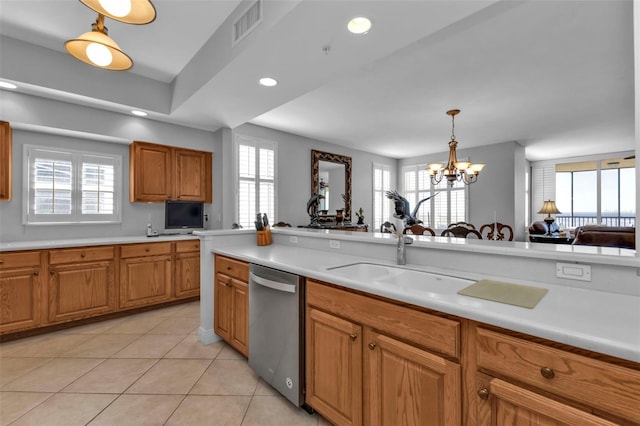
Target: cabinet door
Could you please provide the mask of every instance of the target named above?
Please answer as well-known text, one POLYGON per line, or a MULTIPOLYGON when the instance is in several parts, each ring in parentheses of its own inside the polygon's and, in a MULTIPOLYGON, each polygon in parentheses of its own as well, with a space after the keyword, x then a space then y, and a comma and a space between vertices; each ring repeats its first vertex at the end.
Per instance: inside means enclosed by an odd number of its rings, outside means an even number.
POLYGON ((330 314, 308 307, 306 313, 306 401, 327 419, 336 425, 362 425, 362 329, 359 325, 330 314))
POLYGON ((231 342, 232 332, 233 286, 231 282, 232 278, 223 274, 217 273, 215 278, 214 295, 214 330, 217 335, 227 342, 231 342))
POLYGON ((22 329, 36 327, 41 324, 42 294, 42 282, 40 278, 40 268, 29 268, 0 271, 0 333, 4 333, 22 329))
POLYGON ((478 393, 479 401, 479 419, 478 424, 484 426, 567 426, 571 425, 592 426, 611 426, 615 424, 578 409, 559 402, 499 379, 480 375, 478 382, 480 384, 478 393))
POLYGON ((461 389, 460 366, 443 358, 366 328, 364 335, 364 387, 365 391, 364 418, 366 425, 416 425, 461 425, 461 389))
POLYGON ((49 293, 49 320, 53 322, 68 321, 111 312, 116 309, 115 296, 115 286, 114 261, 100 261, 50 266, 49 293))
POLYGON ((170 255, 135 257, 122 259, 120 263, 120 307, 125 308, 155 304, 170 300, 172 297, 172 280, 171 259, 170 255))
POLYGON ((248 356, 249 334, 248 326, 249 322, 248 317, 248 300, 248 283, 233 279, 232 281, 233 285, 232 314, 232 346, 245 356, 248 356))
POLYGON ((175 277, 174 281, 175 293, 175 298, 183 298, 187 297, 198 296, 200 292, 200 254, 196 252, 197 253, 182 253, 176 254, 175 261, 175 277))
POLYGON ((211 168, 211 154, 207 152, 176 148, 174 157, 175 163, 175 179, 174 198, 180 200, 190 200, 207 202, 211 202, 211 172, 207 173, 211 168), (209 183, 206 179, 209 178, 209 183))
POLYGON ((172 192, 172 174, 173 170, 172 165, 172 152, 171 147, 143 142, 135 142, 130 145, 130 201, 135 202, 139 201, 146 202, 160 202, 171 198, 172 192))
POLYGON ((12 196, 12 130, 8 122, 0 121, 0 201, 6 201, 11 200, 12 196))

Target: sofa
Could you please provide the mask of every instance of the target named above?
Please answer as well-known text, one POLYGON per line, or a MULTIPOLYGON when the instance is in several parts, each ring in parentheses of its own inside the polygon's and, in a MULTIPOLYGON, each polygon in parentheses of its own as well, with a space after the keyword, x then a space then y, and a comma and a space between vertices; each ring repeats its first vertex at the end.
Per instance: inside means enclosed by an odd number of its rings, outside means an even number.
POLYGON ((635 227, 611 227, 604 225, 585 225, 576 228, 575 233, 574 245, 586 245, 635 249, 635 227))

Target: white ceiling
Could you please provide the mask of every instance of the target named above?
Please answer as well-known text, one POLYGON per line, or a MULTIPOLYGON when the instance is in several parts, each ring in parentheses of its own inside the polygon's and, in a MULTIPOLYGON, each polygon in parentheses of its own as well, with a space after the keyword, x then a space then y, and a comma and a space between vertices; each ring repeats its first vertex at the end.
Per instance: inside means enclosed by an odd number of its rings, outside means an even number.
POLYGON ((502 1, 490 0, 355 0, 264 0, 262 24, 235 47, 231 42, 231 23, 251 2, 212 0, 153 0, 158 18, 149 25, 137 26, 106 20, 110 36, 133 58, 135 65, 129 72, 102 71, 81 63, 64 53, 64 41, 89 30, 96 14, 76 0, 0 0, 1 78, 18 83, 22 92, 126 112, 133 107, 149 110, 151 119, 165 120, 209 130, 252 123, 379 154, 399 158, 446 151, 451 129, 446 111, 455 107, 463 111, 456 118, 456 134, 460 149, 514 140, 525 146, 528 159, 534 160, 634 150, 633 17, 631 0, 502 1), (346 32, 346 21, 357 15, 369 16, 374 26, 368 34, 357 36, 346 32), (257 79, 265 74, 277 78, 281 84, 271 89, 256 85, 257 79))

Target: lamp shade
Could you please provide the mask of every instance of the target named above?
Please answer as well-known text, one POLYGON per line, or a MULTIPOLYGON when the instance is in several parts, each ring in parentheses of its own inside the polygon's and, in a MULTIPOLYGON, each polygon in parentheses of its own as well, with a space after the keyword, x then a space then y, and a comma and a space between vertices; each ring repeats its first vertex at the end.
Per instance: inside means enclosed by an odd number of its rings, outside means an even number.
POLYGON ((558 209, 554 201, 548 200, 549 201, 544 201, 543 205, 539 212, 537 213, 542 214, 559 214, 561 213, 558 209))
POLYGON ((156 13, 155 8, 149 0, 79 0, 85 5, 98 13, 118 21, 130 24, 136 24, 138 25, 147 24, 154 21, 156 17, 156 13))
POLYGON ((105 34, 97 30, 93 30, 83 34, 76 39, 69 40, 65 43, 65 47, 68 52, 77 59, 88 64, 101 68, 112 70, 125 70, 130 69, 133 65, 132 59, 120 49, 116 42, 105 34))

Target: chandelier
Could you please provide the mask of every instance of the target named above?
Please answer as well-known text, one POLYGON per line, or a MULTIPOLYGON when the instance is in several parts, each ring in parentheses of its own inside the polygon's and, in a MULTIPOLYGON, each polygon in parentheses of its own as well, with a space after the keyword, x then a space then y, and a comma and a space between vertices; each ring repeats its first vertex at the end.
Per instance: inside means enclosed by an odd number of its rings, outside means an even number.
POLYGON ((92 26, 92 30, 65 42, 65 49, 75 58, 90 65, 100 68, 114 70, 127 70, 133 66, 133 62, 129 56, 121 50, 117 43, 109 37, 107 28, 104 24, 104 18, 107 17, 124 23, 140 25, 149 23, 155 20, 156 15, 154 5, 148 0, 79 0, 85 5, 98 13, 98 18, 92 26))
POLYGON ((446 112, 446 114, 451 116, 452 120, 452 130, 451 139, 449 142, 449 155, 447 164, 443 166, 443 163, 429 163, 427 171, 434 186, 439 184, 443 178, 447 179, 449 186, 453 186, 453 182, 460 181, 467 185, 475 182, 480 172, 485 166, 483 163, 473 164, 469 162, 459 162, 457 159, 456 148, 458 143, 455 139, 454 128, 455 127, 454 118, 461 110, 454 109, 446 112))

